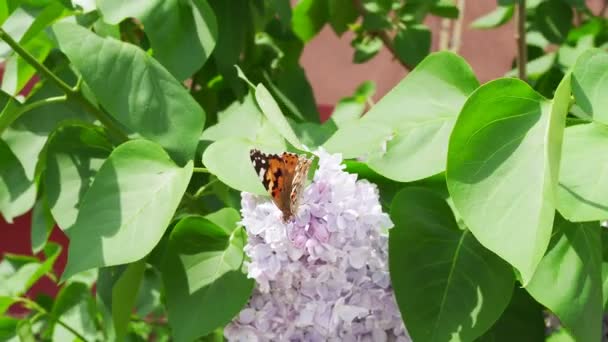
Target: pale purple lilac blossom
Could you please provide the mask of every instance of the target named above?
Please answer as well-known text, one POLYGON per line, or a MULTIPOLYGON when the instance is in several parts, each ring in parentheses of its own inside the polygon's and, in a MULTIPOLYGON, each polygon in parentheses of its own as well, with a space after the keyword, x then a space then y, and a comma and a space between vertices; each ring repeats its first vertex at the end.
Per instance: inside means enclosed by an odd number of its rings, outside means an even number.
POLYGON ((248 242, 244 250, 251 261, 247 264, 248 276, 256 280, 256 287, 248 304, 224 331, 225 337, 232 341, 410 341, 395 301, 388 272, 388 229, 393 225, 388 215, 382 212, 377 187, 364 180, 357 180, 357 176, 343 171, 341 155, 331 155, 322 150, 316 153, 319 158, 319 166, 312 183, 304 191, 296 217, 285 225, 282 221, 280 211, 269 199, 246 193, 242 194, 242 222, 248 233, 248 242))

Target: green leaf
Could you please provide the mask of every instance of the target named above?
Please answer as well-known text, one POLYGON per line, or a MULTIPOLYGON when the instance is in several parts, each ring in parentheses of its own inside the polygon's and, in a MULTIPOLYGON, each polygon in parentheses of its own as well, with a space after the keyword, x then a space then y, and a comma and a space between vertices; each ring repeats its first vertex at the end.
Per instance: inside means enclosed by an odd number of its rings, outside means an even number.
POLYGON ((162 282, 159 271, 155 267, 148 266, 145 270, 142 281, 141 287, 139 291, 135 306, 136 312, 139 317, 144 317, 150 314, 154 314, 158 311, 164 312, 164 305, 161 301, 161 294, 162 282))
POLYGON ((4 131, 21 113, 21 104, 13 97, 1 90, 0 91, 0 133, 4 131))
POLYGON ((36 194, 36 190, 32 180, 33 176, 31 172, 26 171, 17 156, 5 141, 0 140, 0 212, 7 222, 12 223, 14 218, 28 211, 34 203, 36 194))
POLYGON ((32 212, 31 235, 32 250, 34 254, 41 252, 46 244, 55 223, 52 217, 48 203, 45 197, 42 197, 37 200, 32 212))
POLYGON ((560 171, 558 198, 558 208, 561 214, 570 221, 579 222, 608 219, 608 200, 604 195, 608 189, 608 179, 604 176, 608 175, 608 127, 594 123, 566 127, 560 171))
MULTIPOLYGON (((257 146, 250 141, 243 139, 233 138, 231 139, 225 139, 215 142, 206 149, 203 155, 203 164, 224 183, 235 189, 260 195, 267 194, 253 167, 252 168, 250 157, 250 150, 257 146)), ((281 148, 274 147, 270 150, 265 147, 264 152, 280 152, 281 148)))
MULTIPOLYGON (((4 260, 0 262, 0 296, 5 297, 11 297, 20 296, 24 294, 42 277, 46 275, 50 275, 54 264, 61 251, 61 246, 53 243, 48 243, 44 248, 45 259, 42 263, 35 257, 4 254, 4 260)), ((0 303, 0 307, 4 306, 0 303)))
MULTIPOLYGON (((2 25, 3 29, 39 62, 43 62, 47 57, 53 46, 52 42, 45 31, 46 28, 55 21, 70 13, 61 4, 55 2, 43 5, 40 9, 24 4, 15 10, 6 21, 2 25)), ((5 57, 6 61, 2 82, 2 90, 11 94, 18 94, 32 77, 36 72, 34 68, 20 56, 11 49, 3 40, 0 44, 0 56, 5 57)))
POLYGON ((559 44, 566 40, 569 31, 572 26, 573 15, 571 7, 559 0, 548 0, 540 3, 537 7, 535 11, 534 23, 543 36, 552 43, 559 44))
POLYGON ((352 158, 366 156, 368 165, 375 171, 386 177, 397 181, 406 182, 422 179, 441 172, 445 169, 448 139, 457 116, 468 95, 479 85, 471 69, 461 57, 448 52, 438 52, 430 55, 362 117, 358 122, 339 129, 324 145, 329 152, 340 152, 347 158, 352 158), (442 94, 441 98, 435 95, 442 94))
POLYGON ((140 19, 153 50, 153 56, 179 80, 185 80, 203 66, 215 48, 218 34, 218 27, 214 13, 206 0, 139 0, 133 1, 111 0, 97 0, 98 7, 103 16, 104 20, 110 24, 117 24, 129 17, 134 17, 140 19))
POLYGON ((374 36, 363 36, 352 41, 351 45, 352 45, 355 50, 355 53, 353 57, 353 63, 364 63, 376 56, 382 48, 383 44, 382 40, 378 37, 374 36))
POLYGON ((509 303, 514 283, 513 273, 509 265, 479 244, 470 232, 459 228, 448 204, 440 197, 430 190, 422 188, 406 188, 398 193, 393 200, 390 213, 395 226, 390 230, 389 241, 389 265, 392 284, 404 322, 411 337, 416 341, 440 341, 455 340, 472 341, 489 329, 500 316, 509 303))
POLYGON ((216 224, 202 216, 187 216, 179 221, 175 227, 171 237, 175 242, 179 252, 185 254, 192 254, 202 250, 207 251, 212 251, 225 250, 228 246, 231 231, 226 230, 225 228, 216 224))
POLYGON ((558 316, 564 327, 569 331, 576 341, 601 341, 603 304, 602 295, 602 256, 600 230, 601 228, 597 222, 581 223, 570 223, 558 215, 555 220, 554 232, 549 249, 539 264, 533 277, 526 288, 529 293, 540 303, 545 306, 558 316))
POLYGON ((543 341, 545 338, 545 324, 543 314, 543 307, 538 303, 523 289, 518 286, 515 287, 511 301, 508 306, 494 326, 477 340, 479 342, 510 342, 514 341, 523 342, 530 342, 543 341))
MULTIPOLYGON (((81 335, 89 340, 94 340, 96 333, 95 322, 94 303, 90 289, 84 283, 74 282, 62 288, 58 294, 51 312, 52 316, 59 319, 81 335)), ((70 331, 59 324, 55 324, 52 336, 52 341, 72 341, 76 340, 76 336, 70 331)))
POLYGON ((109 155, 112 150, 112 145, 108 140, 105 130, 96 126, 77 123, 68 123, 57 128, 49 138, 47 145, 45 179, 46 195, 50 209, 59 227, 64 230, 69 230, 76 221, 81 202, 103 162, 109 155))
POLYGON ((35 342, 36 340, 32 330, 32 326, 29 320, 28 319, 24 319, 19 322, 16 329, 18 337, 19 335, 19 340, 22 342, 35 342))
MULTIPOLYGON (((533 79, 538 79, 546 73, 555 65, 556 59, 556 53, 548 53, 538 58, 534 59, 530 61, 526 64, 526 70, 528 78, 533 79)), ((508 72, 505 76, 512 77, 517 77, 518 73, 518 69, 516 68, 508 72)))
POLYGON ((329 119, 339 128, 346 126, 357 121, 364 113, 367 103, 374 94, 376 90, 376 85, 371 81, 366 81, 357 88, 352 96, 340 99, 340 100, 336 105, 329 119))
POLYGON ((172 233, 167 252, 162 267, 162 276, 166 291, 169 322, 176 341, 190 341, 209 334, 217 328, 225 325, 240 311, 250 297, 254 283, 242 270, 244 258, 243 248, 245 244, 246 235, 244 230, 236 225, 239 218, 237 210, 225 208, 218 213, 204 217, 230 233, 230 243, 225 250, 207 250, 202 248, 196 251, 190 249, 186 251, 182 250, 183 236, 180 229, 189 229, 188 239, 194 240, 190 246, 203 246, 208 234, 203 226, 195 227, 185 224, 176 226, 172 233))
POLYGON ((307 42, 313 38, 322 28, 328 20, 328 5, 326 0, 299 0, 293 9, 292 16, 292 29, 296 36, 304 42, 307 42))
POLYGON ((517 79, 499 79, 485 84, 470 96, 463 108, 450 138, 446 176, 449 190, 455 206, 466 224, 479 242, 515 267, 521 275, 525 286, 530 280, 549 243, 554 216, 562 138, 570 97, 570 76, 564 78, 556 91, 553 101, 545 99, 527 84, 517 79))
POLYGON ((430 10, 430 13, 436 16, 447 18, 455 19, 459 17, 460 12, 458 8, 455 4, 453 0, 440 0, 434 3, 430 10))
POLYGON ((604 124, 608 124, 608 98, 604 95, 608 90, 608 53, 599 49, 592 49, 582 54, 577 60, 572 73, 572 90, 578 106, 585 112, 593 117, 593 120, 604 124))
POLYGON ((410 66, 415 66, 419 63, 430 53, 431 45, 431 33, 428 27, 424 25, 412 25, 398 32, 394 39, 394 48, 400 60, 410 66))
POLYGON ((349 0, 330 0, 327 2, 328 10, 328 20, 332 28, 337 35, 340 36, 348 30, 349 26, 355 22, 359 15, 353 3, 353 1, 349 0))
POLYGON ((268 120, 269 123, 274 127, 276 131, 284 137, 290 144, 299 149, 303 148, 302 147, 295 133, 284 116, 275 100, 263 84, 257 84, 255 92, 255 98, 261 110, 268 120))
POLYGON ((0 340, 5 341, 18 341, 18 339, 14 339, 16 336, 16 330, 20 320, 18 319, 6 316, 0 316, 0 340))
POLYGON ((61 50, 66 54, 104 108, 126 127, 159 144, 166 149, 175 160, 182 165, 193 158, 200 135, 204 126, 205 116, 204 112, 182 85, 157 62, 135 46, 109 38, 102 38, 79 26, 67 22, 54 25, 54 31, 58 39, 61 50))
POLYGON ((479 29, 488 29, 495 28, 501 26, 505 24, 512 18, 514 12, 514 8, 513 4, 508 6, 499 6, 493 11, 483 16, 476 19, 471 25, 472 28, 479 29))
POLYGON ((66 232, 70 238, 68 261, 62 279, 66 279, 78 272, 93 268, 129 263, 139 260, 149 253, 159 241, 167 227, 188 185, 192 172, 192 161, 182 168, 174 163, 158 144, 143 140, 134 140, 123 144, 114 150, 101 167, 90 188, 83 198, 75 224, 66 232))
POLYGON ((122 340, 127 333, 128 326, 137 297, 138 292, 141 285, 146 265, 142 260, 129 264, 125 270, 118 279, 112 288, 112 310, 113 325, 117 340, 122 340))

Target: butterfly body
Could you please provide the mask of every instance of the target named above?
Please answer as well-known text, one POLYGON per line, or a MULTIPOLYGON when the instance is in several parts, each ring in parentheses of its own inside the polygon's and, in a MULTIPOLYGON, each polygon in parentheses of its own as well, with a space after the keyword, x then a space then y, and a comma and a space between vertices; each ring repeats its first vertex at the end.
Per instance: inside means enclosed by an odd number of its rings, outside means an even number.
POLYGON ((266 154, 256 149, 250 150, 250 158, 257 174, 275 204, 282 211, 284 223, 289 221, 296 212, 298 206, 299 198, 306 181, 307 176, 312 160, 305 157, 305 156, 287 152, 280 154, 266 154))

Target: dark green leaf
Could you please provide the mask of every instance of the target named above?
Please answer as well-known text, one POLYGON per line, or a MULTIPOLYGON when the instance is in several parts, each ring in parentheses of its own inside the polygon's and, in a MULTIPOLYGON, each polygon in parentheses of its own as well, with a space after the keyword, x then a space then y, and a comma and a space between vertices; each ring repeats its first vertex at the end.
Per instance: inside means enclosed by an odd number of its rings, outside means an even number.
POLYGON ((377 55, 377 54, 383 46, 382 40, 375 36, 366 36, 359 38, 355 39, 351 44, 355 49, 355 53, 353 57, 353 63, 362 63, 366 62, 372 58, 377 55))
POLYGON ((558 196, 558 208, 561 214, 570 221, 579 222, 608 219, 608 200, 604 194, 608 191, 608 132, 608 127, 594 123, 569 126, 565 132, 560 171, 560 182, 558 196))
POLYGON ((125 126, 144 137, 157 142, 166 149, 177 162, 183 165, 193 157, 204 123, 205 115, 203 111, 182 85, 157 62, 135 46, 109 38, 102 38, 83 28, 69 23, 61 23, 53 26, 61 49, 67 55, 104 108, 125 126))
POLYGON ((49 206, 46 197, 42 197, 37 200, 32 212, 31 235, 32 250, 35 254, 43 250, 43 249, 46 244, 55 223, 51 214, 49 206))
POLYGON ((112 314, 113 324, 117 340, 122 340, 126 334, 139 289, 142 281, 146 264, 141 260, 134 263, 129 264, 125 270, 117 280, 112 288, 112 314))
POLYGON ((5 341, 16 341, 15 336, 16 338, 16 330, 20 320, 18 319, 6 316, 0 316, 0 340, 5 341))
MULTIPOLYGON (((209 334, 217 328, 225 325, 238 313, 250 297, 254 281, 248 278, 242 270, 244 258, 243 249, 246 237, 245 231, 237 226, 238 214, 234 209, 222 209, 225 213, 205 216, 205 218, 221 227, 230 234, 230 242, 225 250, 200 251, 196 253, 180 252, 181 247, 179 240, 173 237, 181 235, 177 226, 172 233, 171 241, 162 266, 162 276, 166 291, 169 322, 173 330, 173 335, 176 341, 189 341, 209 334), (231 221, 226 217, 234 217, 231 221)), ((187 225, 183 225, 181 229, 191 229, 187 225)), ((203 235, 196 238, 202 240, 207 237, 203 235)))
POLYGON ((134 1, 110 0, 98 0, 99 9, 106 21, 111 24, 117 24, 129 17, 135 17, 141 20, 153 50, 153 56, 179 80, 183 80, 189 77, 204 64, 211 54, 215 46, 218 32, 215 14, 206 0, 138 0, 134 1))
POLYGON ((33 183, 33 169, 25 170, 18 157, 4 140, 0 140, 0 211, 3 217, 7 222, 12 223, 14 217, 18 216, 28 211, 34 203, 36 194, 36 189, 33 183))
POLYGON ((328 17, 328 7, 327 0, 299 0, 293 9, 292 16, 292 30, 302 41, 307 42, 315 36, 320 31, 327 21, 328 17))
POLYGON ((555 220, 554 231, 547 253, 540 262, 534 275, 526 288, 529 293, 540 303, 548 308, 559 317, 561 322, 576 341, 601 341, 603 303, 602 296, 602 257, 600 227, 598 222, 581 223, 570 223, 558 215, 555 220))
POLYGON ((148 254, 159 241, 168 225, 185 191, 192 173, 192 161, 182 168, 174 163, 158 144, 144 140, 132 140, 116 148, 103 164, 89 190, 83 198, 75 224, 66 232, 70 238, 68 261, 62 278, 66 279, 77 273, 92 268, 135 262, 148 254))
POLYGON ((185 254, 194 254, 203 251, 214 251, 225 250, 228 246, 231 231, 228 231, 224 228, 201 216, 187 216, 178 222, 174 229, 171 238, 175 243, 178 253, 185 254))
POLYGON ((521 275, 524 285, 530 280, 549 243, 554 215, 562 137, 570 98, 570 80, 567 76, 562 81, 552 102, 546 99, 532 89, 528 84, 516 79, 499 79, 485 84, 468 98, 454 127, 449 144, 446 178, 454 204, 466 224, 481 244, 501 257, 515 267, 521 275))
POLYGON ((482 336, 476 341, 481 342, 510 342, 514 341, 523 342, 530 342, 543 341, 545 337, 545 324, 543 314, 543 307, 538 303, 523 289, 516 285, 510 303, 497 322, 482 336))
POLYGON ((349 0, 328 0, 328 19, 331 26, 335 33, 340 36, 348 30, 349 26, 355 22, 359 15, 354 5, 353 1, 349 0))
POLYGON ((508 304, 513 290, 514 278, 511 267, 477 242, 470 232, 459 228, 448 204, 440 197, 430 190, 422 188, 407 188, 396 194, 391 207, 391 218, 396 226, 390 230, 389 245, 389 263, 392 284, 398 304, 408 331, 414 341, 438 341, 457 340, 470 341, 481 335, 494 324, 508 304))
POLYGON ((69 230, 76 220, 82 199, 88 190, 96 174, 104 160, 108 157, 112 149, 112 145, 109 141, 105 131, 101 128, 96 126, 74 123, 70 123, 59 127, 50 137, 47 144, 45 177, 46 195, 50 209, 59 227, 64 230, 69 230))
POLYGON ((459 14, 459 8, 455 5, 453 0, 439 0, 430 8, 430 13, 436 16, 454 19, 458 18, 459 14))
POLYGON ((399 31, 394 39, 394 47, 399 59, 408 65, 415 66, 429 54, 431 46, 431 33, 427 26, 421 25, 413 25, 399 31))
POLYGON ((559 44, 565 40, 572 25, 573 15, 571 7, 559 0, 548 0, 540 3, 535 11, 535 15, 534 22, 539 31, 552 43, 559 44))

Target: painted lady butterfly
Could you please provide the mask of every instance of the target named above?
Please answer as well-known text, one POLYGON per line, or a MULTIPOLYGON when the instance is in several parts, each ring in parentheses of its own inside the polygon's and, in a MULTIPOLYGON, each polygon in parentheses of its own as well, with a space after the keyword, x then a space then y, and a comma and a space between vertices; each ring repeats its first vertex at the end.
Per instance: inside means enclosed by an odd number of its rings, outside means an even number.
POLYGON ((291 219, 297 210, 299 198, 306 181, 307 176, 312 160, 303 155, 298 155, 293 153, 285 152, 280 155, 274 154, 266 154, 256 149, 250 150, 250 158, 255 170, 266 189, 271 196, 273 201, 283 214, 283 221, 286 222, 291 219))

